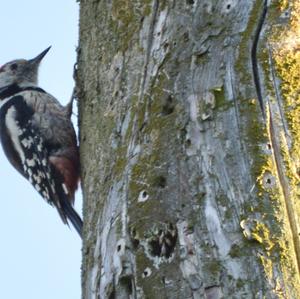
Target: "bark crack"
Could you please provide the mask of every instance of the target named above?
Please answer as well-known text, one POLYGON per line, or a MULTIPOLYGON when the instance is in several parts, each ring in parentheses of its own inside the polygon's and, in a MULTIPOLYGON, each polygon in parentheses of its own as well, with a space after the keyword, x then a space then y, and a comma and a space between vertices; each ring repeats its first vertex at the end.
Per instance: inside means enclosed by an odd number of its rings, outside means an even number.
POLYGON ((265 0, 263 6, 262 12, 256 29, 252 46, 251 51, 251 55, 252 69, 255 87, 259 103, 264 119, 265 119, 265 111, 263 101, 262 92, 261 81, 259 72, 258 67, 257 53, 258 43, 260 38, 260 34, 262 30, 263 25, 265 21, 267 12, 267 4, 268 0, 265 0))
POLYGON ((288 219, 291 230, 294 249, 296 256, 298 275, 300 272, 300 246, 297 225, 295 215, 294 211, 295 211, 292 201, 289 189, 289 185, 286 177, 283 170, 282 165, 284 165, 280 152, 281 152, 280 147, 277 140, 276 135, 275 129, 273 124, 273 120, 272 111, 269 105, 270 110, 269 129, 270 137, 272 145, 273 150, 276 169, 277 175, 279 179, 279 183, 282 189, 284 198, 285 206, 288 215, 288 219))
POLYGON ((157 15, 158 11, 159 4, 159 0, 155 0, 153 4, 153 12, 151 17, 151 21, 149 27, 149 32, 147 40, 147 47, 145 61, 144 66, 144 70, 141 84, 140 91, 141 91, 140 94, 139 100, 141 100, 144 94, 145 85, 148 71, 148 68, 151 51, 152 46, 153 42, 153 37, 156 20, 157 15))

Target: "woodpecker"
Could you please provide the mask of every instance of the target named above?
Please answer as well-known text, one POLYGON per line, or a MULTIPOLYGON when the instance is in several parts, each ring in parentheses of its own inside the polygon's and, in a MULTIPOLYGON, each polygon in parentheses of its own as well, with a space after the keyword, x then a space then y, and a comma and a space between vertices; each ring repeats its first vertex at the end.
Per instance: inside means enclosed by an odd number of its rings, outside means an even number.
POLYGON ((62 220, 66 225, 70 221, 81 237, 82 220, 73 207, 74 201, 74 194, 78 186, 79 178, 79 153, 75 131, 71 121, 70 104, 63 106, 51 95, 37 85, 39 64, 50 49, 50 46, 34 58, 29 60, 21 59, 11 61, 0 67, 0 137, 3 149, 8 159, 15 169, 32 184, 36 190, 48 203, 56 208, 62 220))

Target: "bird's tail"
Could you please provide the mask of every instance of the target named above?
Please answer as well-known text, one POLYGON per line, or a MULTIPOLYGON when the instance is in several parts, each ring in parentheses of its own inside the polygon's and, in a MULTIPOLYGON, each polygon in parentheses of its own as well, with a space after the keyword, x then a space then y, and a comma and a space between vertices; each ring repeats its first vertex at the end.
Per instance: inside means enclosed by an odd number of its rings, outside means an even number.
POLYGON ((67 224, 69 220, 78 233, 82 239, 82 232, 83 222, 81 218, 71 204, 74 200, 72 198, 74 194, 72 196, 68 195, 68 190, 64 186, 64 179, 59 171, 51 164, 51 171, 56 175, 53 175, 55 186, 55 191, 57 191, 51 195, 53 199, 50 203, 54 204, 63 222, 67 224))
POLYGON ((81 238, 82 238, 82 230, 83 224, 82 220, 69 201, 70 200, 65 200, 60 204, 62 204, 62 208, 67 219, 71 222, 73 226, 76 230, 81 238))

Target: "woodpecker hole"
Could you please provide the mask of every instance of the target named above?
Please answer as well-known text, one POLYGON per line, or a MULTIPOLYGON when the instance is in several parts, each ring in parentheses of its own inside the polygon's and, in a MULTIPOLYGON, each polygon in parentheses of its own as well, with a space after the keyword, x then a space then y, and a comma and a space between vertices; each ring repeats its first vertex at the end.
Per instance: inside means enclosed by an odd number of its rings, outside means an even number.
POLYGON ((189 40, 189 34, 190 33, 186 32, 183 34, 183 38, 184 42, 188 42, 189 40))
POLYGON ((151 269, 148 267, 146 268, 145 268, 143 272, 142 277, 143 278, 149 277, 152 273, 151 269))
POLYGON ((187 139, 186 142, 186 147, 190 147, 192 143, 190 139, 187 139))
POLYGON ((171 95, 170 95, 166 97, 163 104, 162 109, 162 115, 165 116, 170 114, 174 112, 175 107, 173 99, 171 95))
POLYGON ((127 293, 131 299, 131 296, 133 292, 132 284, 132 280, 131 277, 125 276, 120 278, 120 282, 125 289, 126 289, 127 293))
MULTIPOLYGON (((109 299, 115 299, 116 298, 115 294, 115 290, 112 290, 109 296, 109 299)), ((100 298, 99 296, 98 298, 100 298)))
POLYGON ((118 253, 121 254, 120 252, 125 251, 126 245, 125 241, 124 239, 120 239, 117 243, 117 247, 116 248, 118 253))
POLYGON ((165 188, 166 186, 166 182, 167 184, 166 178, 163 176, 158 176, 156 177, 155 177, 154 181, 154 185, 161 188, 165 188))
POLYGON ((218 299, 224 298, 223 297, 223 296, 220 286, 216 285, 211 285, 213 286, 209 286, 205 287, 204 291, 205 293, 205 298, 218 299))
POLYGON ((165 44, 164 42, 163 49, 164 47, 164 51, 168 51, 167 50, 169 46, 169 44, 167 41, 165 44))
POLYGON ((138 200, 138 202, 144 202, 148 200, 149 196, 148 192, 146 190, 142 190, 139 195, 138 200))
POLYGON ((138 249, 136 248, 138 247, 140 243, 139 238, 137 233, 136 228, 132 228, 130 233, 131 239, 132 244, 134 249, 138 249))
POLYGON ((193 5, 194 4, 194 0, 186 0, 186 3, 189 5, 193 5))
POLYGON ((159 230, 156 234, 151 236, 147 241, 149 248, 150 254, 153 256, 162 257, 167 258, 167 259, 171 257, 175 249, 176 244, 177 240, 177 231, 176 227, 172 226, 174 225, 170 223, 165 227, 159 230))
POLYGON ((231 6, 229 3, 226 7, 227 10, 230 10, 231 6))

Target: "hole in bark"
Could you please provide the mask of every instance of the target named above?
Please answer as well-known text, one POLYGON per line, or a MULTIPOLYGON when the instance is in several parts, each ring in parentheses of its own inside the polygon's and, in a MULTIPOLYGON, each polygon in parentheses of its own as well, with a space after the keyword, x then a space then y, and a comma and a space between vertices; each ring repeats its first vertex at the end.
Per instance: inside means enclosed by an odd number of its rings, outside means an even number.
POLYGON ((132 287, 132 282, 130 277, 126 276, 125 277, 121 277, 120 282, 127 290, 127 293, 130 295, 132 295, 133 290, 132 287))
POLYGON ((149 196, 148 192, 145 190, 143 190, 139 193, 138 202, 144 202, 148 200, 149 196))
POLYGON ((138 235, 135 228, 132 228, 130 233, 131 239, 132 244, 134 249, 137 249, 138 245, 139 247, 140 242, 138 236, 138 235))
POLYGON ((206 298, 211 299, 217 298, 221 298, 223 297, 222 294, 220 287, 221 286, 213 285, 211 286, 205 287, 205 290, 204 288, 206 298))
POLYGON ((169 43, 167 41, 163 46, 164 50, 166 51, 169 46, 169 43))
POLYGON ((161 246, 159 246, 159 244, 158 239, 156 239, 151 241, 150 240, 149 245, 151 249, 151 254, 154 256, 160 256, 161 254, 161 246))
POLYGON ((164 257, 166 258, 170 258, 175 249, 176 244, 177 240, 177 231, 173 224, 169 223, 167 227, 158 231, 157 235, 152 236, 150 240, 148 240, 148 244, 150 248, 150 254, 154 256, 164 257))
POLYGON ((270 143, 267 143, 267 147, 270 151, 272 148, 272 147, 270 143))
POLYGON ((164 103, 162 109, 162 115, 164 115, 165 116, 170 114, 173 113, 175 108, 174 107, 174 103, 173 99, 171 95, 169 95, 164 101, 164 103))
POLYGON ((274 177, 271 175, 273 174, 267 173, 264 174, 263 184, 265 188, 273 188, 276 183, 276 181, 274 177))
POLYGON ((191 141, 192 140, 188 139, 186 141, 186 146, 189 147, 191 146, 191 141))
POLYGON ((134 248, 136 249, 139 245, 140 241, 137 239, 132 239, 132 243, 134 248))
POLYGON ((144 278, 149 277, 152 273, 151 269, 148 267, 145 269, 144 270, 142 276, 144 278))
POLYGON ((184 42, 188 42, 189 40, 189 34, 190 33, 186 32, 183 34, 183 38, 184 42))
POLYGON ((159 176, 154 179, 154 184, 159 187, 161 188, 165 188, 166 186, 166 178, 163 176, 159 176))
MULTIPOLYGON (((116 298, 115 295, 115 291, 113 290, 109 296, 109 299, 115 299, 116 298)), ((100 299, 100 297, 98 298, 100 299)))
POLYGON ((193 5, 194 4, 194 0, 186 0, 186 3, 189 5, 193 5))
POLYGON ((231 6, 229 3, 226 7, 227 10, 230 10, 231 6))
POLYGON ((144 16, 142 16, 140 20, 140 21, 142 24, 144 20, 144 16))
POLYGON ((118 245, 117 248, 118 253, 121 249, 121 245, 118 245))

